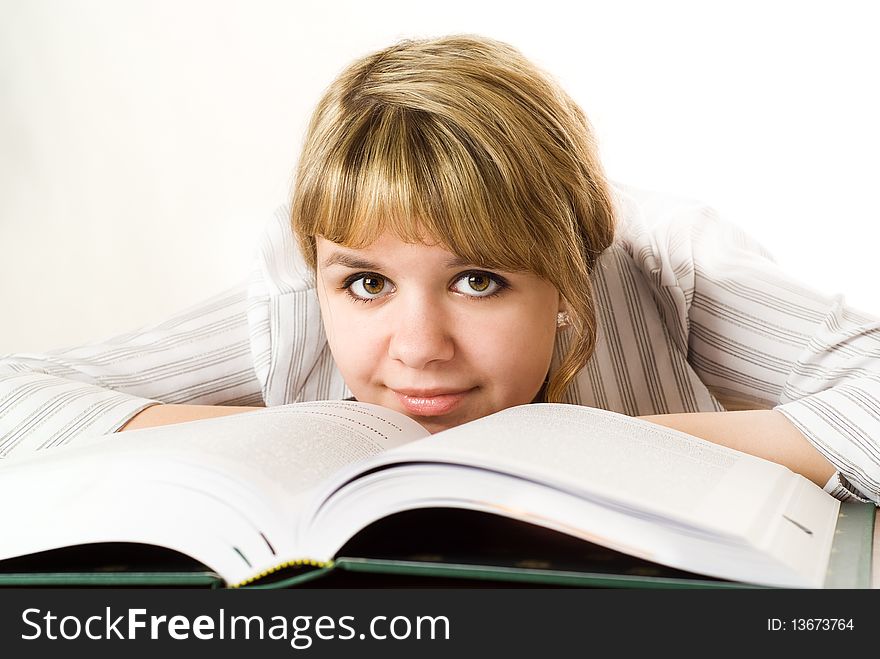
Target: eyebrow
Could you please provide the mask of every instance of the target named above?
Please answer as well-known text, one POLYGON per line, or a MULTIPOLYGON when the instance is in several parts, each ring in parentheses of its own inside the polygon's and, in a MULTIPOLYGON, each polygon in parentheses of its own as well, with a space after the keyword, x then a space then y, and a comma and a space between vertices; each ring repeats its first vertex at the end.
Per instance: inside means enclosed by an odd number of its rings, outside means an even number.
POLYGON ((332 252, 322 263, 322 267, 327 268, 336 265, 341 265, 346 267, 355 269, 376 270, 382 269, 379 265, 358 256, 339 252, 332 252))
POLYGON ((444 264, 447 268, 456 268, 468 266, 472 266, 479 267, 474 263, 462 257, 457 256, 446 260, 444 264))
MULTIPOLYGON (((339 265, 353 269, 372 270, 383 270, 382 266, 359 256, 342 252, 332 252, 321 264, 324 269, 335 265, 339 265)), ((447 268, 456 268, 468 266, 476 266, 472 262, 462 257, 455 256, 446 260, 443 265, 447 268)))

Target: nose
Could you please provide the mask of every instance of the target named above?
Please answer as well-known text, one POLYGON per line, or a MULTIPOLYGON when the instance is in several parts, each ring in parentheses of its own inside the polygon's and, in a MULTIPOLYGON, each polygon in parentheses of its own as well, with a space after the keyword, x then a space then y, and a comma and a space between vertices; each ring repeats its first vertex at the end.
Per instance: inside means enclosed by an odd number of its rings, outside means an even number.
POLYGON ((411 299, 399 307, 397 317, 393 320, 392 333, 389 342, 388 352, 390 357, 413 369, 422 369, 433 363, 439 363, 451 360, 455 351, 454 341, 447 317, 440 304, 426 296, 411 299))

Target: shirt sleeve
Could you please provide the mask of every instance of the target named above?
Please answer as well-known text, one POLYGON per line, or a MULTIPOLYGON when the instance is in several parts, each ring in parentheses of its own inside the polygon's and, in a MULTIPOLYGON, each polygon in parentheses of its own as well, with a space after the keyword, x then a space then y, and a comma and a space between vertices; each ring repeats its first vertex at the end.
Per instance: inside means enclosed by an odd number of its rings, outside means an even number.
POLYGON ((152 325, 131 333, 87 345, 40 354, 14 354, 0 359, 0 458, 67 444, 82 436, 115 432, 141 410, 158 403, 222 405, 263 405, 261 386, 255 374, 247 316, 248 286, 244 284, 211 298, 159 324, 152 325))
POLYGON ((659 277, 682 303, 681 331, 687 338, 688 360, 703 382, 718 395, 746 402, 745 407, 764 407, 779 410, 838 470, 824 489, 839 499, 880 502, 880 320, 849 307, 842 296, 821 294, 789 277, 760 245, 736 227, 720 218, 714 210, 694 204, 669 211, 666 220, 652 230, 652 254, 659 255, 657 269, 666 271, 659 277))

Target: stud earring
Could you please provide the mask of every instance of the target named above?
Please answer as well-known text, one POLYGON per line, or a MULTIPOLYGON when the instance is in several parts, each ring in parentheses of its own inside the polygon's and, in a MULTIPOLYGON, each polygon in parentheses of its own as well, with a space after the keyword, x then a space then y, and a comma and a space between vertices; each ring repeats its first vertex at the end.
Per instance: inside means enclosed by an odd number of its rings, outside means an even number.
POLYGON ((566 327, 570 325, 570 319, 569 315, 567 311, 560 311, 557 315, 556 324, 557 322, 557 328, 562 328, 566 327))

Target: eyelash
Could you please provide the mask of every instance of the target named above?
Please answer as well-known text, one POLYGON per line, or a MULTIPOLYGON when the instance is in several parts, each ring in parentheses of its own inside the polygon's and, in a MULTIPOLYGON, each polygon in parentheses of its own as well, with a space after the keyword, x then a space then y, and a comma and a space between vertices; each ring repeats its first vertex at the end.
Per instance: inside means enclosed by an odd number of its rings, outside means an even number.
MULTIPOLYGON (((463 272, 456 276, 452 283, 458 282, 464 277, 472 275, 482 275, 487 277, 495 283, 498 287, 496 291, 488 295, 478 296, 465 295, 465 297, 472 301, 480 301, 496 297, 505 291, 509 287, 509 283, 501 276, 489 272, 478 270, 472 270, 463 272)), ((365 298, 359 297, 351 293, 350 288, 355 282, 366 277, 375 277, 380 278, 388 282, 387 278, 375 272, 360 272, 352 275, 345 279, 339 290, 345 290, 349 299, 353 302, 370 303, 381 298, 365 298)))
POLYGON ((376 273, 362 272, 349 276, 342 284, 341 289, 345 291, 349 300, 356 303, 367 303, 374 302, 377 298, 362 298, 351 293, 350 288, 353 284, 359 280, 369 276, 382 277, 376 273))

